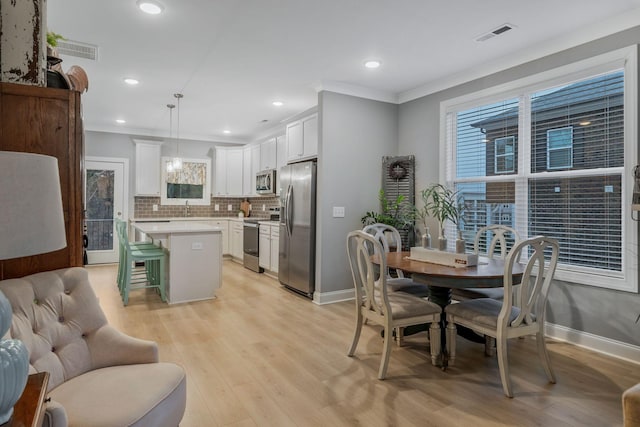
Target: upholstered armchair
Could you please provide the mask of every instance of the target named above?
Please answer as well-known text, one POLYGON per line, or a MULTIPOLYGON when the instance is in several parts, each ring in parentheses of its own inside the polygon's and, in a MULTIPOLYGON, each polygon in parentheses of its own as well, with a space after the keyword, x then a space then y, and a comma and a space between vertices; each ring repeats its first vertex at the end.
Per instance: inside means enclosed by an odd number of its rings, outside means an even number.
POLYGON ((51 400, 47 403, 44 426, 177 426, 182 418, 186 403, 186 376, 184 370, 176 364, 158 362, 158 349, 156 343, 127 336, 109 325, 88 279, 88 272, 82 268, 69 268, 35 274, 18 279, 0 280, 0 289, 11 303, 13 315, 10 337, 23 341, 29 352, 31 372, 49 371, 48 396, 51 400))

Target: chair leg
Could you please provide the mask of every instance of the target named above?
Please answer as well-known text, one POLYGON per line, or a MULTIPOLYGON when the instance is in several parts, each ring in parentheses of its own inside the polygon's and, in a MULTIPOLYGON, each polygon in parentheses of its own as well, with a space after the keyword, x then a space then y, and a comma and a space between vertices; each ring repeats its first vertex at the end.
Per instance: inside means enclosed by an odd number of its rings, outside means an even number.
POLYGON ((396 327, 398 328, 395 328, 395 335, 397 346, 400 347, 403 345, 403 334, 404 328, 400 327, 396 327))
POLYGON ((385 379, 386 373, 388 367, 390 352, 391 354, 392 332, 392 328, 388 324, 385 328, 385 333, 382 358, 379 370, 378 379, 382 380, 385 379))
POLYGON ((496 341, 495 338, 491 337, 492 336, 485 335, 485 356, 494 356, 495 354, 496 341))
POLYGON ((436 367, 441 353, 441 338, 440 321, 433 321, 430 326, 429 333, 430 344, 430 348, 432 363, 436 367))
POLYGON ((548 353, 546 348, 545 337, 543 333, 538 332, 536 335, 538 353, 550 383, 556 383, 556 379, 553 371, 548 353))
POLYGON ((166 271, 165 269, 166 255, 163 255, 157 263, 156 269, 156 278, 159 287, 161 299, 163 302, 167 302, 166 293, 166 271))
POLYGON ((363 323, 363 319, 362 315, 360 311, 360 307, 357 307, 356 324, 353 340, 350 348, 348 352, 348 356, 351 357, 354 355, 360 336, 363 323))
POLYGON ((455 362, 456 350, 456 340, 457 332, 455 324, 451 319, 447 319, 446 334, 446 344, 447 354, 448 358, 447 363, 448 366, 454 366, 455 362))
POLYGON ((501 380, 503 387, 504 394, 508 397, 513 397, 512 389, 512 385, 510 380, 508 360, 507 349, 507 342, 505 338, 499 336, 496 340, 497 344, 497 352, 498 364, 500 372, 501 380))
POLYGON ((128 256, 126 256, 125 268, 123 280, 122 291, 122 297, 124 305, 128 305, 129 294, 130 286, 132 275, 132 264, 133 260, 128 256))

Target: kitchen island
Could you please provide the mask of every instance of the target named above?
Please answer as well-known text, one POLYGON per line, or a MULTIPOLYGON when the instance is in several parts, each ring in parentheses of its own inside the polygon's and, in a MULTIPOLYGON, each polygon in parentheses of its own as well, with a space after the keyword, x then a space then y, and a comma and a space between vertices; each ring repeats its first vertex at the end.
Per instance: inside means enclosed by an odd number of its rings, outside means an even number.
POLYGON ((206 223, 194 221, 184 221, 180 222, 145 222, 133 223, 132 227, 144 234, 155 242, 160 244, 168 250, 169 256, 166 293, 169 304, 202 300, 215 298, 216 290, 221 286, 222 278, 222 230, 218 227, 206 223))

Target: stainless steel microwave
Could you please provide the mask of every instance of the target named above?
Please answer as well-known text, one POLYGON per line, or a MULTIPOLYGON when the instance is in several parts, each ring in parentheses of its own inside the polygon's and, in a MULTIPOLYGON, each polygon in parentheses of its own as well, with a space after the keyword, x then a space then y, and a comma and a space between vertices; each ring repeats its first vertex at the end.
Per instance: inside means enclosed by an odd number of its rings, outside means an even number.
POLYGON ((263 195, 272 195, 276 193, 276 169, 270 169, 256 173, 256 193, 263 195))

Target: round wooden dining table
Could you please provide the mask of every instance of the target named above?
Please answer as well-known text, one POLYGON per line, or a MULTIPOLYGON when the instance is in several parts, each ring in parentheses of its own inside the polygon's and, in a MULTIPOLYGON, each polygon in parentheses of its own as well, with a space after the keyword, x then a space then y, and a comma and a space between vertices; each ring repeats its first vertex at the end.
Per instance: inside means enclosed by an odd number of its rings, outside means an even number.
MULTIPOLYGON (((399 270, 410 274, 413 281, 429 285, 430 294, 429 299, 443 308, 451 303, 452 288, 467 288, 502 287, 504 278, 504 260, 496 258, 490 258, 479 257, 477 266, 463 267, 454 267, 410 259, 410 252, 391 252, 386 254, 387 268, 399 270)), ((514 284, 519 283, 523 273, 523 265, 514 263, 512 274, 514 284)), ((380 264, 379 259, 374 254, 373 263, 380 264)))

